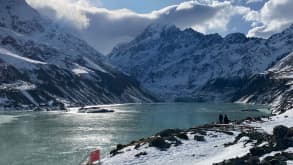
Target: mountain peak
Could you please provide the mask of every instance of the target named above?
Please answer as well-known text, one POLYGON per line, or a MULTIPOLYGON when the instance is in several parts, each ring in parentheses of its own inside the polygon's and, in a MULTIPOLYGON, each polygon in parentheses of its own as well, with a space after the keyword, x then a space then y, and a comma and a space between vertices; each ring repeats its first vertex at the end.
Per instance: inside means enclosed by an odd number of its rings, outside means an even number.
POLYGON ((44 19, 40 16, 38 12, 27 4, 25 0, 0 0, 1 5, 0 6, 0 27, 4 27, 9 28, 17 32, 29 34, 37 31, 41 32, 44 31, 44 27, 41 25, 45 23, 44 19))
POLYGON ((191 28, 187 28, 182 31, 186 34, 189 34, 193 36, 202 36, 205 35, 199 32, 194 30, 194 29, 191 28))
POLYGON ((145 32, 154 33, 160 33, 164 31, 179 31, 181 30, 174 25, 172 24, 161 24, 155 23, 157 24, 150 24, 145 30, 145 32))
POLYGON ((240 86, 238 84, 243 82, 250 76, 263 72, 276 61, 293 50, 293 30, 287 30, 288 32, 277 34, 274 39, 247 38, 243 33, 232 33, 223 38, 218 34, 197 35, 200 34, 192 29, 179 30, 178 28, 167 28, 171 32, 166 32, 164 26, 161 28, 152 25, 152 29, 163 29, 158 33, 149 35, 146 33, 139 38, 141 40, 136 39, 109 54, 109 62, 121 70, 138 79, 145 88, 154 93, 154 95, 163 100, 176 100, 176 98, 198 98, 199 95, 204 95, 198 99, 214 100, 229 99, 231 93, 238 90, 240 86), (179 32, 174 31, 169 29, 178 29, 179 32), (207 93, 211 94, 209 97, 207 93))
POLYGON ((235 43, 243 43, 249 40, 248 39, 243 33, 230 33, 232 34, 228 34, 224 39, 225 41, 232 44, 235 43))
POLYGON ((15 4, 20 5, 20 4, 25 5, 26 3, 26 1, 24 0, 0 0, 1 6, 13 5, 17 5, 15 4))
POLYGON ((181 30, 174 25, 170 24, 150 24, 142 33, 135 38, 135 42, 136 42, 147 39, 152 38, 154 40, 158 38, 162 35, 173 33, 177 33, 181 30))

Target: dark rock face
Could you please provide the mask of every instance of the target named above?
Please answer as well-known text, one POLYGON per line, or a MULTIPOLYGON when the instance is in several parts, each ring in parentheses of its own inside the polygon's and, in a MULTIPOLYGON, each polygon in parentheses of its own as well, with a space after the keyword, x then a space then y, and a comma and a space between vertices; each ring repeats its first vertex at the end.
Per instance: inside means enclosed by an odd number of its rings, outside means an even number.
POLYGON ((261 147, 257 148, 254 148, 250 149, 250 152, 252 156, 258 156, 259 157, 265 154, 270 152, 271 150, 271 148, 267 147, 261 147))
POLYGON ((181 139, 188 140, 189 139, 186 133, 178 133, 180 134, 176 134, 176 138, 177 137, 181 139))
POLYGON ((148 152, 141 152, 137 154, 134 156, 138 158, 140 157, 148 154, 146 153, 148 152))
POLYGON ((273 131, 274 135, 274 139, 276 143, 276 148, 278 148, 280 150, 285 149, 289 147, 292 147, 293 145, 293 139, 290 132, 290 129, 287 127, 280 125, 281 126, 276 126, 273 131))
POLYGON ((113 150, 111 152, 110 150, 110 155, 113 156, 118 155, 116 154, 124 153, 121 151, 119 151, 127 146, 125 145, 119 144, 115 147, 117 148, 113 150))
POLYGON ((194 135, 194 140, 199 141, 205 141, 205 140, 204 136, 194 135))
POLYGON ((152 139, 151 139, 149 143, 150 148, 151 147, 155 147, 159 149, 164 150, 168 149, 168 148, 172 145, 168 143, 161 137, 156 137, 152 139))
POLYGON ((120 150, 124 148, 125 146, 126 145, 118 144, 116 147, 117 150, 120 150))
POLYGON ((276 140, 280 140, 285 138, 287 137, 289 132, 289 128, 285 126, 281 125, 274 127, 273 132, 273 134, 276 140))
POLYGON ((281 113, 293 108, 293 90, 291 90, 292 86, 290 82, 293 80, 292 76, 293 60, 293 53, 284 55, 286 56, 280 60, 272 67, 268 69, 265 73, 256 75, 248 79, 247 83, 234 95, 233 101, 240 101, 248 103, 270 104, 274 103, 273 108, 275 110, 274 113, 281 113))

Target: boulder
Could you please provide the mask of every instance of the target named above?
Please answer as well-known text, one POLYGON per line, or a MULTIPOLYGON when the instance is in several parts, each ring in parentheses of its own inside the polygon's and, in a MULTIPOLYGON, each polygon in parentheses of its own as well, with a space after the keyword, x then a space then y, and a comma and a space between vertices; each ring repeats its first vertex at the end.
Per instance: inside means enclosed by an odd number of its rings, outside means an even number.
POLYGON ((120 150, 126 147, 126 145, 118 144, 116 147, 117 150, 120 150))
POLYGON ((175 135, 177 137, 181 139, 188 140, 189 139, 186 133, 179 133, 175 135))
POLYGON ((289 128, 285 126, 281 125, 274 127, 273 132, 273 134, 276 140, 280 139, 284 139, 286 136, 287 138, 287 136, 289 132, 289 128))
POLYGON ((204 136, 196 135, 194 135, 194 140, 199 141, 205 141, 205 140, 204 136))
POLYGON ((286 136, 290 137, 293 137, 293 127, 291 127, 290 129, 289 127, 288 135, 286 136))
POLYGON ((125 145, 119 144, 115 147, 117 148, 113 150, 111 152, 110 150, 110 155, 113 156, 118 155, 116 154, 124 153, 121 151, 119 151, 127 146, 125 145))
POLYGON ((289 147, 292 147, 293 145, 293 138, 291 137, 292 135, 292 129, 289 129, 288 127, 280 125, 281 126, 276 126, 273 131, 274 137, 274 139, 276 143, 276 149, 281 150, 285 149, 289 147))
POLYGON ((168 149, 168 148, 172 145, 168 143, 161 137, 155 137, 151 139, 149 143, 150 148, 151 147, 155 147, 162 150, 168 149))
POLYGON ((147 152, 141 152, 137 154, 136 153, 135 157, 139 158, 140 156, 147 155, 147 152))
POLYGON ((269 147, 263 146, 265 147, 259 147, 251 148, 250 151, 251 155, 254 156, 261 156, 265 154, 270 152, 271 151, 269 147))
POLYGON ((173 136, 170 136, 164 139, 167 140, 171 142, 171 144, 175 144, 173 145, 177 146, 182 144, 182 142, 173 136))
POLYGON ((165 130, 164 130, 156 134, 158 136, 165 137, 174 136, 172 135, 177 134, 181 132, 181 130, 179 129, 167 129, 165 130))
POLYGON ((141 144, 140 145, 139 143, 135 145, 134 149, 136 149, 136 150, 140 148, 141 144))

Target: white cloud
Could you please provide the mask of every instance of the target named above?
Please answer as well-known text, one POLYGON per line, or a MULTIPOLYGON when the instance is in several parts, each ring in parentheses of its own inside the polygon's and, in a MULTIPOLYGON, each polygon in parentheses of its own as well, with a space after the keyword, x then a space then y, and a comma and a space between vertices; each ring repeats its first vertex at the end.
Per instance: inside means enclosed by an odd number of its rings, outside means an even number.
POLYGON ((91 5, 90 5, 89 1, 85 0, 33 0, 26 0, 28 4, 37 9, 47 16, 53 18, 57 21, 74 25, 76 27, 81 29, 86 27, 89 25, 89 21, 90 21, 85 14, 81 9, 84 8, 90 8, 91 5))
POLYGON ((249 4, 261 2, 265 1, 263 0, 247 0, 247 2, 245 3, 249 4))
POLYGON ((67 25, 66 27, 75 32, 74 33, 79 35, 98 50, 104 52, 109 52, 114 45, 120 42, 124 42, 130 40, 142 31, 148 25, 152 23, 163 23, 174 24, 181 28, 192 27, 196 30, 207 33, 212 32, 226 32, 231 17, 238 15, 245 15, 250 12, 249 8, 241 6, 233 5, 231 1, 199 0, 194 0, 181 3, 181 4, 169 6, 149 13, 143 14, 137 13, 126 9, 114 10, 110 10, 103 8, 93 7, 88 0, 27 0, 31 6, 32 6, 42 13, 54 19, 67 25))
POLYGON ((265 4, 260 11, 256 11, 252 12, 246 16, 246 20, 254 22, 253 23, 254 27, 248 32, 248 36, 264 37, 266 38, 270 36, 275 33, 280 32, 291 25, 293 22, 293 1, 291 0, 269 0, 269 1, 265 3, 265 4))

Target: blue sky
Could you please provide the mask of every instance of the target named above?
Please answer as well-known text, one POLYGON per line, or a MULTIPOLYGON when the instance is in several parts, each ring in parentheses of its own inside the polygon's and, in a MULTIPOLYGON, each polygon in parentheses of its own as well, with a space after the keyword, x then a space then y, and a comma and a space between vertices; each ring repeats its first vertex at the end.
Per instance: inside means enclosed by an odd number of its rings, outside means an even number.
POLYGON ((63 27, 67 30, 72 32, 89 43, 98 50, 106 54, 117 44, 130 41, 145 29, 149 24, 173 24, 182 29, 191 28, 205 34, 218 33, 224 37, 229 33, 240 32, 245 34, 249 37, 256 37, 267 38, 274 34, 282 31, 293 23, 293 0, 44 0, 26 0, 31 6, 63 27))
MULTIPOLYGON (((100 0, 99 2, 96 0, 92 0, 92 3, 97 5, 95 6, 102 6, 108 9, 118 9, 125 8, 141 13, 146 13, 154 10, 158 10, 162 8, 167 6, 179 4, 180 3, 185 1, 187 0, 100 0)), ((259 10, 264 4, 267 0, 256 0, 256 2, 248 4, 246 2, 248 1, 244 0, 234 0, 234 3, 236 3, 248 6, 256 10, 259 10)))
POLYGON ((141 13, 146 13, 154 10, 158 10, 164 7, 177 4, 184 1, 185 0, 101 0, 103 7, 110 9, 114 9, 127 8, 134 11, 141 13))

